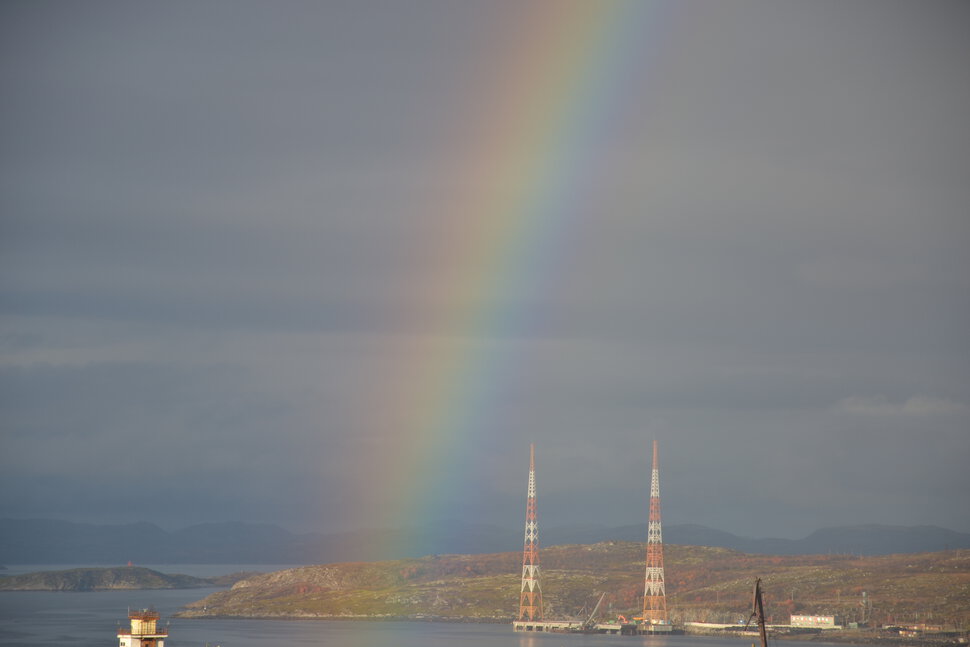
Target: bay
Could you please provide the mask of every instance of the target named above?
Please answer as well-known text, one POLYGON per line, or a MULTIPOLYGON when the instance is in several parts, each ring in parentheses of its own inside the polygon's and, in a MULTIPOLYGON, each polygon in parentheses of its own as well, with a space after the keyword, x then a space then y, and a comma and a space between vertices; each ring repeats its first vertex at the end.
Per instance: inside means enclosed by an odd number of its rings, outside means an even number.
MULTIPOLYGON (((332 647, 720 647, 747 647, 751 640, 687 636, 649 637, 513 633, 510 624, 445 623, 405 621, 277 620, 251 619, 193 619, 172 617, 181 607, 220 589, 202 589, 72 592, 0 592, 0 645, 11 647, 33 647, 63 645, 78 647, 104 647, 118 644, 116 634, 118 627, 128 627, 127 609, 155 608, 162 616, 161 625, 170 631, 165 647, 269 647, 325 645, 332 647)), ((162 572, 198 575, 215 575, 243 570, 279 570, 282 566, 154 566, 162 572)), ((803 643, 787 643, 792 647, 803 643)), ((54 570, 50 566, 39 570, 54 570)))
POLYGON ((408 621, 269 620, 255 619, 193 619, 172 617, 178 608, 215 590, 189 590, 84 592, 80 593, 44 592, 0 592, 0 645, 19 647, 66 645, 77 647, 100 647, 117 645, 116 630, 127 625, 127 610, 154 607, 162 616, 161 624, 170 630, 165 647, 268 647, 326 645, 332 647, 648 647, 748 647, 750 640, 690 636, 648 637, 513 633, 510 624, 443 623, 408 621))

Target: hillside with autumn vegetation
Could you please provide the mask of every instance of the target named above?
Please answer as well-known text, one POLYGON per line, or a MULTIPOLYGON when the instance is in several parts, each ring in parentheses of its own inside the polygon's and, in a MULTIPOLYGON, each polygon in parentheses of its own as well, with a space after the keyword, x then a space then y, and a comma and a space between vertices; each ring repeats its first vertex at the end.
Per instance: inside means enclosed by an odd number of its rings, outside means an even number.
MULTIPOLYGON (((770 622, 786 624, 791 614, 838 614, 848 622, 863 620, 862 593, 867 592, 874 624, 932 622, 965 630, 970 627, 970 550, 879 556, 825 555, 775 556, 745 554, 730 549, 668 545, 665 554, 666 592, 673 622, 735 622, 749 613, 754 578, 762 578, 770 622)), ((517 611, 522 555, 517 552, 476 555, 444 555, 371 563, 344 563, 294 568, 249 578, 188 606, 182 616, 364 618, 423 618, 476 621, 511 621, 517 611)), ((606 615, 635 614, 642 602, 645 555, 644 543, 606 541, 598 544, 557 546, 541 550, 543 600, 546 618, 587 614, 602 593, 607 593, 600 610, 606 615)))

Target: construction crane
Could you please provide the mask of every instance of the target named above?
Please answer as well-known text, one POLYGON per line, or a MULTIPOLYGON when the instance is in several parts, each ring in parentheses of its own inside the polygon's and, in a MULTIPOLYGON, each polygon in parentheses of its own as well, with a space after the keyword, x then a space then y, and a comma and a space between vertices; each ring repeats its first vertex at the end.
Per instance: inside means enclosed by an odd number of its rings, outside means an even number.
POLYGON ((595 618, 599 608, 606 594, 604 591, 599 599, 592 612, 585 622, 584 625, 584 629, 591 629, 595 624, 595 618))
POLYGON ((745 625, 747 627, 751 620, 756 618, 759 628, 761 647, 768 647, 766 631, 765 617, 761 587, 761 579, 757 577, 753 593, 752 609, 752 613, 745 625))

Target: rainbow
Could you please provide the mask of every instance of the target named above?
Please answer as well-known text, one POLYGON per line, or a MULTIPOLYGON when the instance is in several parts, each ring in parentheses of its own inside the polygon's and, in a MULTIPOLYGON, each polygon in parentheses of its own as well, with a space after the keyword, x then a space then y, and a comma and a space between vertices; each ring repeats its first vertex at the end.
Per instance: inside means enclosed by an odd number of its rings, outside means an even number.
MULTIPOLYGON (((647 74, 649 43, 661 5, 635 1, 592 0, 575 2, 530 2, 505 5, 510 46, 482 68, 492 77, 470 79, 476 90, 467 93, 465 114, 471 136, 456 146, 452 171, 441 180, 447 197, 427 207, 439 216, 441 237, 428 252, 436 266, 454 270, 427 288, 438 308, 434 328, 444 334, 420 353, 375 409, 373 422, 387 435, 372 463, 359 467, 371 484, 355 493, 355 504, 373 527, 416 526, 426 519, 450 515, 444 503, 459 490, 462 497, 475 496, 471 486, 462 482, 463 474, 474 459, 472 450, 489 432, 489 412, 500 405, 500 388, 518 371, 511 353, 503 352, 496 344, 541 323, 541 311, 529 305, 551 279, 588 213, 583 187, 599 172, 594 148, 624 109, 624 88, 632 76, 647 74)), ((416 320, 426 313, 404 312, 402 319, 416 320)), ((530 439, 522 436, 522 461, 530 439)))

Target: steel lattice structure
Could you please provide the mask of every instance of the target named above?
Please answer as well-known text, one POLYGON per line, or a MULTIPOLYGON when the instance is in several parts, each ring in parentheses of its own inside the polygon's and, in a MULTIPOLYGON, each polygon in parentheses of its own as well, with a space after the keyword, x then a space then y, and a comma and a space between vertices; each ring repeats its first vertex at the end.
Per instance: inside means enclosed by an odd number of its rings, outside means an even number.
POLYGON ((644 597, 642 616, 645 622, 655 624, 668 622, 665 592, 659 486, 658 453, 657 441, 653 440, 653 465, 652 469, 650 497, 644 597))
POLYGON ((539 550, 536 509, 536 499, 534 443, 530 447, 530 464, 524 542, 522 579, 520 597, 519 620, 541 621, 543 617, 542 596, 540 583, 539 550))

